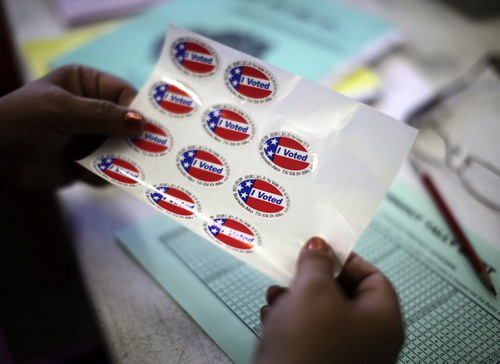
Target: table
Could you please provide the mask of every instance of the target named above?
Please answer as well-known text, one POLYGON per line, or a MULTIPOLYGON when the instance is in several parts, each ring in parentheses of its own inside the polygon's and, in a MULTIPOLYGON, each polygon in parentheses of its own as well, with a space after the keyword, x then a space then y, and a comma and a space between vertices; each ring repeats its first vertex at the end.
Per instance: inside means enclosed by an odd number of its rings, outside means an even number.
MULTIPOLYGON (((75 242, 75 248, 84 281, 112 359, 117 363, 172 362, 209 363, 214 362, 221 363, 230 362, 226 356, 182 309, 117 244, 114 235, 116 230, 151 216, 155 213, 152 209, 115 188, 95 189, 79 184, 59 192, 75 242)), ((384 77, 389 76, 391 63, 396 56, 413 65, 428 78, 431 87, 439 87, 458 75, 486 50, 495 47, 500 33, 500 20, 495 20, 473 24, 434 0, 352 0, 346 2, 364 8, 389 19, 401 27, 407 38, 407 45, 377 65, 384 77)), ((53 36, 63 33, 66 29, 51 11, 47 1, 27 0, 5 0, 18 49, 24 41, 40 36, 53 36)), ((499 216, 483 209, 465 195, 458 185, 450 182, 444 186, 448 196, 461 196, 452 200, 451 207, 457 212, 458 218, 477 230, 482 236, 500 248, 500 231, 499 216)), ((414 181, 411 170, 405 165, 399 176, 409 181, 414 181)), ((28 81, 31 77, 24 65, 24 78, 28 81)), ((19 52, 19 63, 26 64, 19 52)), ((432 171, 438 176, 441 171, 432 171)))
POLYGON ((158 213, 150 207, 115 188, 94 189, 81 184, 59 192, 75 238, 75 247, 84 281, 110 354, 114 363, 158 363, 162 362, 211 363, 227 363, 231 362, 220 349, 165 291, 161 289, 139 265, 117 244, 114 231, 158 213))

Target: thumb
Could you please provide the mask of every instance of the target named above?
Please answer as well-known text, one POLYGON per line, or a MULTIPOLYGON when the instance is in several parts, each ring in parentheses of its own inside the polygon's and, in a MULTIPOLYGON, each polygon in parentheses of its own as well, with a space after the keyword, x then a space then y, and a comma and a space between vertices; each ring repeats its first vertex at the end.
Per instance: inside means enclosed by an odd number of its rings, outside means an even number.
POLYGON ((69 118, 67 127, 72 135, 91 134, 96 134, 114 136, 132 136, 142 131, 145 124, 145 119, 143 115, 124 106, 118 105, 109 101, 79 97, 74 97, 72 111, 73 115, 69 118))
POLYGON ((331 247, 322 239, 318 237, 312 237, 305 245, 302 249, 298 260, 297 269, 295 280, 295 284, 307 284, 315 280, 326 280, 333 283, 335 260, 335 256, 331 247))

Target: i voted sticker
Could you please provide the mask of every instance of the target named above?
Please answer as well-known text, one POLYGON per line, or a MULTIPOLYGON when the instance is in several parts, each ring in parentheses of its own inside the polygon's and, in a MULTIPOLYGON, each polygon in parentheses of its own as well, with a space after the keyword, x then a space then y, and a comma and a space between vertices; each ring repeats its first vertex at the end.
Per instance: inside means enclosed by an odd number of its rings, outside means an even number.
POLYGON ((190 75, 197 77, 205 77, 213 75, 217 70, 219 64, 219 60, 217 54, 210 46, 199 40, 194 38, 184 37, 185 38, 180 38, 173 42, 171 48, 171 56, 174 63, 180 70, 190 75))
POLYGON ((243 61, 233 63, 227 67, 224 75, 225 79, 226 85, 231 92, 240 99, 252 103, 265 103, 271 101, 278 91, 278 85, 273 75, 267 70, 256 63, 243 61))
POLYGON ((255 127, 253 122, 249 115, 238 109, 229 105, 216 105, 206 111, 203 117, 203 127, 211 137, 218 141, 230 146, 242 146, 247 144, 252 140, 255 133, 255 127))
POLYGON ((251 213, 264 218, 274 218, 283 216, 288 211, 290 204, 290 199, 284 188, 277 183, 263 176, 253 175, 248 175, 243 178, 238 179, 234 185, 233 190, 233 195, 242 208, 251 213))
POLYGON ((229 167, 224 158, 213 150, 200 146, 191 146, 181 150, 177 157, 177 167, 182 174, 191 181, 199 185, 207 187, 214 187, 222 184, 229 178, 229 167))
POLYGON ((153 186, 147 190, 146 195, 147 199, 156 207, 161 211, 173 216, 184 219, 192 219, 197 213, 201 212, 201 207, 198 199, 191 193, 182 187, 180 186, 169 184, 161 184, 153 186))
POLYGON ((143 155, 156 157, 166 155, 171 150, 173 143, 173 139, 170 133, 166 127, 152 120, 148 120, 145 125, 144 130, 139 134, 128 139, 127 140, 128 144, 135 150, 143 155))
POLYGON ((145 178, 144 173, 138 164, 123 156, 109 155, 105 155, 95 159, 93 163, 94 168, 98 171, 101 176, 117 184, 125 186, 132 187, 139 185, 145 178))
POLYGON ((150 99, 153 104, 160 112, 176 118, 182 118, 191 116, 198 109, 197 98, 191 90, 177 82, 170 81, 168 82, 163 81, 155 84, 150 91, 150 99))
POLYGON ((210 218, 210 222, 205 222, 204 225, 205 232, 214 240, 229 249, 242 253, 253 253, 261 244, 261 239, 256 229, 244 221, 235 216, 220 214, 210 218))
POLYGON ((308 143, 297 135, 286 132, 274 132, 262 138, 259 146, 260 154, 264 161, 271 167, 277 171, 289 176, 298 176, 306 174, 312 171, 314 164, 314 156, 308 143))

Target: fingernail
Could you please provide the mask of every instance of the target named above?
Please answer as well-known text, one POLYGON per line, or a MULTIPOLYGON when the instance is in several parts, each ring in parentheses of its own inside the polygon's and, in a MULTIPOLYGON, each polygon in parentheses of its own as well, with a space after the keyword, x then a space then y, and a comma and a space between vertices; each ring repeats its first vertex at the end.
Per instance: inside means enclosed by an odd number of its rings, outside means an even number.
POLYGON ((306 249, 317 250, 321 250, 327 252, 329 252, 329 247, 324 240, 318 237, 313 237, 308 241, 306 245, 306 249))
POLYGON ((144 118, 141 114, 134 112, 130 111, 125 115, 124 120, 124 124, 125 128, 131 131, 139 131, 142 129, 144 122, 144 118))

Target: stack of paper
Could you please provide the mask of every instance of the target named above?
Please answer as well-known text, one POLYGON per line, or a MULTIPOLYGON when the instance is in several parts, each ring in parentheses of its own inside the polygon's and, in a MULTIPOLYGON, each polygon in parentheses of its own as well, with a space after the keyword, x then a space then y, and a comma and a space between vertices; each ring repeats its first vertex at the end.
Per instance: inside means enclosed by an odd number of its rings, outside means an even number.
POLYGON ((86 23, 101 20, 108 18, 128 15, 133 14, 159 1, 157 0, 55 0, 55 4, 61 16, 66 24, 72 25, 86 23))
POLYGON ((74 63, 84 64, 109 72, 126 79, 140 88, 153 68, 162 46, 165 29, 169 23, 191 30, 292 72, 310 80, 330 86, 342 76, 370 60, 380 56, 401 42, 401 37, 395 26, 377 17, 362 11, 339 3, 323 0, 313 0, 306 2, 295 0, 282 1, 274 0, 259 1, 239 0, 214 0, 210 1, 190 0, 176 0, 157 7, 137 17, 118 29, 53 62, 53 66, 74 63))

